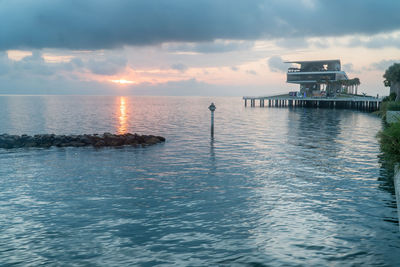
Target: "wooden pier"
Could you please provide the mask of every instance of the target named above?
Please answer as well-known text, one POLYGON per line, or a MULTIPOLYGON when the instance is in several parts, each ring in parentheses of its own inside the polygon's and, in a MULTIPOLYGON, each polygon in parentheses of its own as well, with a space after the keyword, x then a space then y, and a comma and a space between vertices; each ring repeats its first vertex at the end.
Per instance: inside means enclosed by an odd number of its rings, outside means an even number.
POLYGON ((281 96, 261 96, 257 97, 251 96, 244 96, 243 98, 246 108, 249 100, 251 108, 256 106, 256 101, 258 102, 260 107, 299 107, 322 108, 330 108, 353 109, 367 111, 371 112, 379 110, 382 100, 382 99, 366 96, 338 97, 303 97, 281 96))

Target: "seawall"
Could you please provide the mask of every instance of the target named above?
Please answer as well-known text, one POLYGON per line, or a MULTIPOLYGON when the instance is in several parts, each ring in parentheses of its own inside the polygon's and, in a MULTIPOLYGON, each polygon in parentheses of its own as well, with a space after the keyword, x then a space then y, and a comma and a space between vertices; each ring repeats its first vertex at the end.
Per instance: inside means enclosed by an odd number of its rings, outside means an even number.
POLYGON ((397 205, 397 209, 399 220, 399 231, 400 229, 400 166, 398 163, 395 168, 394 181, 396 196, 397 205))

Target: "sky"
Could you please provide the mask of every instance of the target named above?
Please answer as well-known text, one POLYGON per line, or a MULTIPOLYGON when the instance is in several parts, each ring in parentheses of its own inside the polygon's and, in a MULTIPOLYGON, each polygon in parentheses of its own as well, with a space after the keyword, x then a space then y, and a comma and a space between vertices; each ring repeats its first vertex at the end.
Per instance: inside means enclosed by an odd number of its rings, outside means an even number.
POLYGON ((155 0, 0 0, 0 94, 145 95, 176 95, 217 96, 270 95, 298 90, 298 85, 286 84, 286 71, 289 66, 284 61, 334 59, 339 59, 349 78, 358 77, 361 81, 359 92, 375 95, 388 95, 389 89, 384 87, 382 75, 387 67, 396 62, 400 62, 400 1, 394 0, 155 0))

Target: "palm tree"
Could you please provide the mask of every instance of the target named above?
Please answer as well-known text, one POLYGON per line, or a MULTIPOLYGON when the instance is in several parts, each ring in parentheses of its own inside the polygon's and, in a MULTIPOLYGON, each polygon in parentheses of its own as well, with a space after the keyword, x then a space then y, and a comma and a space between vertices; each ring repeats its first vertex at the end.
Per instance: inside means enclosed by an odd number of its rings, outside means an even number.
POLYGON ((355 79, 354 77, 355 85, 356 88, 355 89, 355 94, 357 95, 358 86, 360 85, 360 80, 357 76, 355 79))
POLYGON ((345 87, 344 90, 347 94, 357 94, 358 85, 360 85, 360 81, 359 78, 352 78, 354 79, 342 80, 340 81, 343 86, 345 87))
POLYGON ((351 86, 351 80, 343 80, 343 84, 345 87, 345 91, 348 95, 350 93, 349 90, 349 86, 351 86))
POLYGON ((354 83, 355 85, 354 79, 350 79, 349 81, 348 79, 348 86, 350 86, 350 90, 349 94, 353 94, 354 88, 354 83))

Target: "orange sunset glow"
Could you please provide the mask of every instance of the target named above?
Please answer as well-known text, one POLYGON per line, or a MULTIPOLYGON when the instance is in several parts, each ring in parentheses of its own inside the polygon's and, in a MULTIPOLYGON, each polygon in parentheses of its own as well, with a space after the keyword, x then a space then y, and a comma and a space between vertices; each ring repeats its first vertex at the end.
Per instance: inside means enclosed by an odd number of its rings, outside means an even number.
POLYGON ((123 79, 119 79, 117 80, 110 80, 111 82, 119 84, 134 84, 137 82, 123 79))
POLYGON ((117 129, 118 134, 123 134, 127 133, 127 129, 128 125, 127 120, 128 118, 127 113, 126 102, 126 98, 124 97, 120 97, 119 114, 119 122, 118 131, 117 129))

